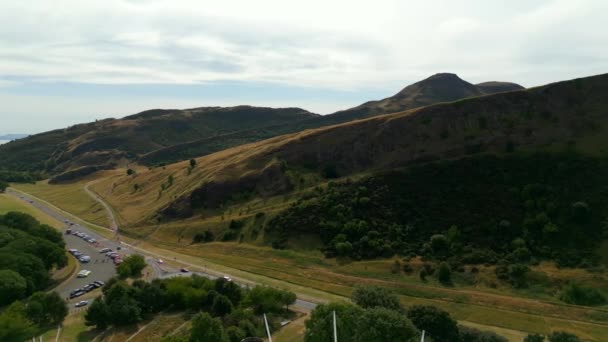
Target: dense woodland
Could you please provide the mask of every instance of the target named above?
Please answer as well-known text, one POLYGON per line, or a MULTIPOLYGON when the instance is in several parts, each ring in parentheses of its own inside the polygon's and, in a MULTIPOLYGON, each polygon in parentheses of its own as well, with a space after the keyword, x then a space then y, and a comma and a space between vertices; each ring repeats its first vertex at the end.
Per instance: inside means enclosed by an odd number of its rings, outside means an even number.
POLYGON ((0 341, 22 341, 32 337, 40 330, 61 323, 68 312, 67 306, 63 299, 55 292, 42 292, 51 284, 50 277, 50 271, 55 268, 61 268, 67 264, 67 257, 64 250, 64 242, 61 234, 51 227, 41 224, 34 218, 26 214, 11 212, 0 216, 0 341))
POLYGON ((607 231, 605 203, 608 203, 608 186, 604 183, 608 176, 608 161, 571 154, 520 154, 501 157, 489 155, 422 165, 375 175, 356 181, 332 182, 326 187, 319 187, 303 196, 289 208, 272 219, 265 228, 276 238, 272 244, 276 249, 289 247, 289 239, 305 233, 319 234, 323 242, 323 250, 328 257, 342 256, 360 260, 397 255, 408 256, 419 255, 456 264, 503 263, 531 263, 544 259, 556 260, 560 266, 590 266, 598 262, 596 252, 607 231))

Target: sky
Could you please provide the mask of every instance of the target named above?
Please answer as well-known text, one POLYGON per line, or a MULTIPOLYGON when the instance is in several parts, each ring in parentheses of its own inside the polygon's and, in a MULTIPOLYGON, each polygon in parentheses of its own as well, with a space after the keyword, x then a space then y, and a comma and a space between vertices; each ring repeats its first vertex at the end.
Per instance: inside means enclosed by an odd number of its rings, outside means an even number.
POLYGON ((188 108, 204 106, 227 106, 244 104, 275 107, 300 107, 322 115, 354 106, 366 101, 391 96, 407 85, 439 72, 452 72, 472 83, 494 80, 515 82, 527 87, 608 72, 608 0, 526 0, 494 1, 481 0, 441 1, 378 0, 372 1, 315 0, 299 1, 277 0, 208 1, 200 0, 0 0, 0 133, 34 133, 109 117, 121 117, 152 108, 188 108))

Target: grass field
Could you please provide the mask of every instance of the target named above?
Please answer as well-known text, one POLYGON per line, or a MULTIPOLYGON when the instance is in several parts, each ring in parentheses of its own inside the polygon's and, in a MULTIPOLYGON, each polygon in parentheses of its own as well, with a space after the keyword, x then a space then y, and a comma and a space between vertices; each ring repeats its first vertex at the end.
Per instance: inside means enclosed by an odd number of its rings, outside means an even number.
POLYGON ((108 222, 107 215, 103 207, 86 193, 83 189, 88 180, 66 184, 52 185, 45 181, 41 181, 34 184, 11 184, 12 187, 32 195, 40 198, 53 204, 61 209, 87 221, 103 226, 108 226, 108 222))
POLYGON ((7 194, 0 194, 0 215, 12 211, 16 211, 25 213, 30 215, 36 218, 40 222, 51 226, 57 228, 61 228, 63 224, 50 216, 28 205, 19 199, 7 194))

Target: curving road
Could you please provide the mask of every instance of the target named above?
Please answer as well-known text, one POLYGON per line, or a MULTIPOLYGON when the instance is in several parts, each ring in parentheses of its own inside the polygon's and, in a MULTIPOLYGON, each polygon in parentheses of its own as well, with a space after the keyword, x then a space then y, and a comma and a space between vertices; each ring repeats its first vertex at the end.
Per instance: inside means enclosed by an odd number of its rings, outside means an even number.
MULTIPOLYGON (((120 246, 122 255, 134 254, 140 254, 144 256, 147 263, 153 271, 155 278, 168 278, 196 274, 211 279, 216 279, 220 273, 212 274, 200 271, 203 268, 198 265, 157 253, 151 252, 137 246, 120 241, 118 223, 110 206, 98 195, 88 188, 93 183, 89 183, 83 188, 87 193, 104 207, 107 213, 111 229, 94 224, 78 218, 78 220, 87 224, 114 232, 114 238, 110 240, 91 229, 83 225, 70 221, 69 217, 76 217, 55 207, 48 203, 28 194, 8 188, 6 192, 11 195, 17 197, 61 222, 66 222, 66 229, 70 222, 73 224, 72 229, 85 233, 99 241, 99 246, 94 246, 74 235, 65 235, 67 249, 75 248, 93 258, 90 263, 80 265, 80 269, 87 269, 93 272, 88 278, 73 278, 59 286, 56 290, 64 297, 69 296, 69 292, 74 289, 79 288, 95 280, 106 281, 116 274, 115 268, 110 259, 102 257, 98 250, 105 247, 115 250, 120 246), (165 259, 190 268, 197 271, 185 273, 164 263, 159 263, 159 259, 165 259)), ((318 305, 314 302, 298 298, 294 305, 305 310, 312 310, 318 305)), ((96 290, 78 299, 68 300, 68 302, 73 303, 88 297, 97 296, 100 290, 96 290)), ((241 281, 237 279, 235 281, 242 287, 249 287, 253 283, 241 281)))

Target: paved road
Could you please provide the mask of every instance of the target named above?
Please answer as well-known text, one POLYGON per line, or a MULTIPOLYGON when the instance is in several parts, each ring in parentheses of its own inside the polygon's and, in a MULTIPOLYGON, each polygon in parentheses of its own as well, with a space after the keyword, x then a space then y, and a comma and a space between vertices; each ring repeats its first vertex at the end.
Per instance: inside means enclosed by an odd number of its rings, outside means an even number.
MULTIPOLYGON (((67 297, 72 289, 81 287, 95 280, 105 281, 116 274, 115 267, 108 258, 105 263, 99 261, 103 258, 97 250, 106 247, 116 250, 119 245, 122 249, 120 253, 125 254, 137 253, 144 255, 148 264, 154 272, 154 278, 168 278, 196 274, 211 279, 217 279, 217 275, 199 271, 184 273, 178 269, 158 262, 159 258, 169 260, 165 256, 147 251, 134 245, 118 241, 119 234, 116 234, 117 240, 109 240, 89 228, 74 223, 73 229, 83 232, 94 238, 100 243, 99 247, 94 247, 78 237, 73 235, 65 235, 66 249, 75 248, 88 253, 84 253, 91 256, 93 262, 86 264, 81 264, 81 269, 91 270, 92 274, 87 278, 74 278, 57 289, 62 296, 67 297), (95 259, 99 260, 95 263, 95 259)), ((26 194, 8 188, 6 192, 27 202, 31 205, 62 222, 69 221, 68 215, 63 213, 59 210, 26 194)), ((105 208, 108 214, 108 218, 113 227, 111 231, 118 232, 119 227, 111 209, 107 203, 93 192, 89 190, 87 185, 84 190, 105 208)), ((297 298, 295 306, 308 310, 314 309, 317 305, 313 302, 297 298)), ((195 270, 202 269, 197 265, 172 258, 172 262, 177 263, 195 270)), ((249 284, 241 283, 241 287, 249 287, 249 284)), ((70 302, 75 302, 79 300, 74 299, 70 302)), ((99 290, 91 292, 96 294, 99 290)))

